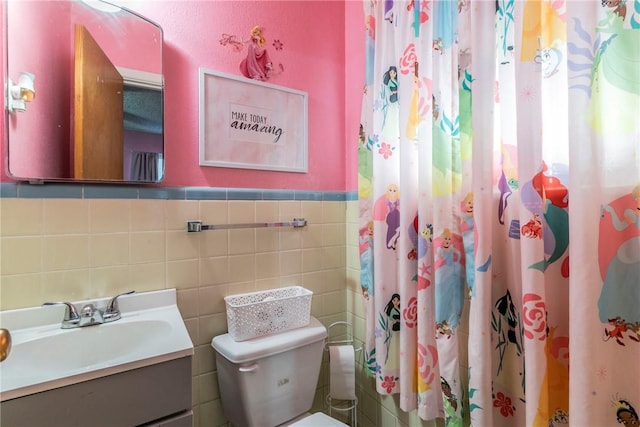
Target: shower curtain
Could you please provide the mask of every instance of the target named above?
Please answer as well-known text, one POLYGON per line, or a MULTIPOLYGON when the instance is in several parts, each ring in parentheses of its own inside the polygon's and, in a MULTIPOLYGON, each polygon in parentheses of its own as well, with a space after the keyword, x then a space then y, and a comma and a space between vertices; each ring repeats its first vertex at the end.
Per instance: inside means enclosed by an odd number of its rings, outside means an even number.
POLYGON ((365 1, 366 68, 359 142, 359 228, 360 278, 366 318, 365 363, 379 394, 397 394, 401 410, 416 411, 421 419, 444 418, 447 426, 583 426, 639 425, 640 406, 640 0, 501 0, 365 1))
POLYGON ((131 180, 136 181, 156 182, 160 178, 159 174, 160 162, 162 158, 162 153, 150 152, 141 152, 133 151, 131 154, 132 159, 131 164, 131 180))

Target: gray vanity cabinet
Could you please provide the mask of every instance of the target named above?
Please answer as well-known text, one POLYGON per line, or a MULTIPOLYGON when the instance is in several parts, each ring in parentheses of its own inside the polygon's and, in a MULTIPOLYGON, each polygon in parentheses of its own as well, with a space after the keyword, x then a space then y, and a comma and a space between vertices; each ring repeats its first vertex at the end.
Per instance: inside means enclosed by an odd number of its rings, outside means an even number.
POLYGON ((0 404, 0 426, 5 427, 73 427, 126 427, 130 426, 185 427, 192 425, 192 390, 191 383, 192 355, 114 374, 5 401, 0 404))

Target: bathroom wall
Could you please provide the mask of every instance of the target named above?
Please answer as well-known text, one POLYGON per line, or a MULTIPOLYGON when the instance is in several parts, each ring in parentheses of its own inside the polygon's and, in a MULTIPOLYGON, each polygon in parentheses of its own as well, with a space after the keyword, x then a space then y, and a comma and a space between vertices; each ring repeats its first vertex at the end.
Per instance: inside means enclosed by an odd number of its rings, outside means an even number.
POLYGON ((332 194, 300 193, 288 200, 263 200, 272 193, 252 192, 258 200, 236 200, 239 194, 231 192, 227 200, 198 200, 71 198, 2 198, 0 225, 0 310, 39 305, 46 301, 69 301, 106 296, 133 289, 139 292, 177 287, 179 308, 195 346, 193 373, 193 398, 196 426, 208 427, 226 424, 221 407, 214 356, 210 343, 213 336, 226 332, 225 295, 291 285, 301 285, 313 291, 312 314, 326 324, 345 317, 345 201, 331 200, 332 194), (290 220, 294 217, 304 217, 310 224, 303 229, 239 229, 186 233, 185 220, 197 218, 212 224, 239 223, 290 220))
MULTIPOLYGON (((117 66, 153 73, 161 73, 162 62, 158 60, 159 42, 147 25, 141 29, 137 20, 128 19, 119 23, 116 32, 133 40, 140 49, 136 52, 124 50, 122 43, 111 36, 114 29, 95 17, 98 12, 79 3, 72 7, 68 1, 13 1, 6 4, 12 18, 8 25, 11 59, 8 64, 7 75, 15 82, 23 71, 33 72, 36 76, 36 102, 29 104, 27 112, 12 116, 8 126, 12 133, 9 163, 13 174, 20 177, 73 177, 72 151, 69 143, 74 125, 68 114, 68 108, 61 107, 73 105, 73 87, 74 47, 72 42, 74 33, 74 22, 83 21, 86 27, 107 55, 117 66), (26 19, 30 22, 29 31, 23 32, 26 19), (46 140, 40 135, 49 135, 46 140)), ((125 164, 130 159, 125 156, 125 164)), ((0 10, 4 10, 4 1, 0 10)))
MULTIPOLYGON (((348 183, 350 191, 355 189, 355 156, 350 146, 357 144, 359 121, 359 104, 362 88, 362 66, 364 55, 364 35, 353 37, 347 59, 345 41, 346 28, 359 35, 363 26, 362 4, 358 2, 328 1, 251 1, 167 0, 160 2, 137 0, 119 0, 118 2, 147 17, 161 26, 164 34, 165 116, 166 170, 165 186, 196 186, 344 191, 348 183), (239 65, 248 51, 245 47, 239 52, 221 42, 227 34, 239 40, 248 40, 250 29, 256 25, 263 25, 267 49, 278 73, 268 83, 308 92, 308 173, 269 172, 241 169, 202 167, 198 165, 199 129, 199 67, 240 76, 239 65)), ((36 100, 27 112, 11 117, 11 126, 26 126, 37 109, 36 104, 45 102, 52 71, 36 77, 36 100)), ((3 169, 2 181, 11 180, 3 169)), ((34 150, 33 157, 39 158, 38 150, 34 150)), ((5 125, 3 121, 0 131, 4 131, 5 125)))
MULTIPOLYGON (((164 198, 109 198, 107 192, 123 192, 122 188, 85 187, 86 199, 65 186, 48 190, 49 195, 66 197, 44 197, 31 193, 26 197, 3 197, 0 201, 0 310, 32 306, 53 300, 77 300, 107 296, 134 289, 139 292, 177 287, 179 307, 195 346, 193 373, 193 405, 197 427, 221 426, 226 424, 221 405, 211 337, 226 332, 225 295, 289 285, 300 284, 314 292, 312 313, 326 325, 340 319, 352 322, 358 345, 364 338, 364 313, 359 283, 358 236, 358 204, 352 193, 275 192, 251 190, 198 190, 199 196, 175 190, 160 195, 164 198), (310 224, 304 229, 241 229, 185 233, 185 221, 195 218, 214 224, 288 220, 303 216, 310 224)), ((379 396, 371 379, 365 376, 361 357, 358 362, 359 421, 361 426, 381 427, 430 426, 437 424, 420 421, 414 413, 401 412, 395 396, 379 396)), ((314 410, 322 410, 326 383, 326 372, 322 372, 314 410)), ((153 193, 141 191, 139 197, 152 197, 153 193)), ((10 189, 3 185, 4 196, 10 189)))
MULTIPOLYGON (((20 125, 20 135, 12 149, 10 163, 13 171, 19 176, 69 176, 70 164, 70 148, 48 143, 51 139, 69 141, 71 121, 66 113, 68 110, 59 106, 71 104, 72 81, 69 77, 69 70, 72 65, 69 41, 73 34, 70 22, 50 24, 50 16, 57 16, 61 13, 69 13, 69 5, 62 2, 38 3, 40 13, 29 20, 31 29, 22 37, 14 37, 15 42, 12 47, 17 52, 33 52, 33 55, 18 55, 6 71, 3 60, 2 87, 5 88, 5 77, 11 78, 15 84, 21 72, 42 69, 47 69, 47 78, 36 75, 35 85, 37 102, 30 103, 28 112, 10 116, 8 123, 0 119, 0 130, 4 136, 5 125, 10 131, 20 125), (42 28, 47 29, 47 43, 41 43, 42 28), (56 81, 55 85, 43 85, 42 81, 56 81), (50 139, 42 138, 41 135, 48 135, 50 139), (28 120, 31 124, 25 125, 28 120)), ((32 2, 18 2, 12 1, 11 8, 18 13, 36 3, 32 2)), ((5 180, 4 143, 3 139, 1 153, 3 161, 2 180, 5 180)), ((5 13, 5 1, 1 1, 0 16, 5 13)), ((24 27, 12 21, 12 27, 17 27, 21 33, 24 27)))
MULTIPOLYGON (((364 336, 363 308, 359 285, 356 188, 357 134, 359 120, 364 50, 362 1, 175 1, 151 2, 139 0, 125 3, 164 27, 165 46, 167 178, 162 185, 145 187, 67 184, 17 185, 3 170, 0 179, 0 310, 37 305, 49 300, 74 300, 107 296, 132 289, 140 292, 177 287, 180 309, 196 348, 193 370, 193 401, 196 427, 225 426, 219 394, 211 337, 226 331, 224 295, 301 283, 314 292, 312 313, 327 325, 336 320, 350 320, 360 341, 364 336), (198 167, 198 106, 197 69, 203 67, 235 74, 242 56, 219 44, 222 32, 244 36, 254 24, 265 25, 267 39, 281 39, 285 48, 272 56, 283 63, 284 71, 273 83, 309 92, 309 174, 198 167), (250 229, 185 233, 185 221, 196 218, 213 223, 289 220, 295 217, 305 217, 310 225, 303 229, 250 229)), ((432 426, 400 411, 395 396, 380 397, 360 366, 358 371, 359 425, 370 427, 432 426)), ((322 410, 326 372, 322 373, 314 410, 322 410)), ((0 144, 0 156, 4 157, 7 146, 0 144)), ((6 130, 4 118, 0 122, 0 133, 6 130)), ((23 115, 11 120, 26 120, 23 115)))

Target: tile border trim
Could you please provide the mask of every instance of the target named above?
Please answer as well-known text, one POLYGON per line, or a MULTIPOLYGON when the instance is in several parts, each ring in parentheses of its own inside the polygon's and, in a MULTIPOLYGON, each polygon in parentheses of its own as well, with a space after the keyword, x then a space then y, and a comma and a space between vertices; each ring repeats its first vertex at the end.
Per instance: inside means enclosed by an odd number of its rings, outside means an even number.
POLYGON ((227 200, 312 201, 358 201, 357 191, 318 191, 267 189, 233 188, 203 187, 168 187, 117 185, 58 183, 31 184, 19 182, 0 182, 0 198, 58 198, 81 199, 153 199, 176 200, 227 200))

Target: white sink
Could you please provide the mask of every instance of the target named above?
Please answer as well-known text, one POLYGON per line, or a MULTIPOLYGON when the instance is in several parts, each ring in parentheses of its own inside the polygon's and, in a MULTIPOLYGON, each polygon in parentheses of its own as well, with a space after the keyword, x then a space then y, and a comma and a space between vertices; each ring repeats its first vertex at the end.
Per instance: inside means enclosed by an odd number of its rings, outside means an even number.
MULTIPOLYGON (((63 386, 68 385, 186 356, 193 355, 193 346, 177 307, 175 289, 121 296, 118 300, 122 318, 114 322, 72 329, 60 329, 65 306, 46 306, 0 312, 0 326, 10 330, 12 338, 12 349, 7 359, 0 364, 0 396, 2 401, 63 386)), ((89 302, 102 309, 111 298, 94 299, 75 303, 78 308, 89 302)))

